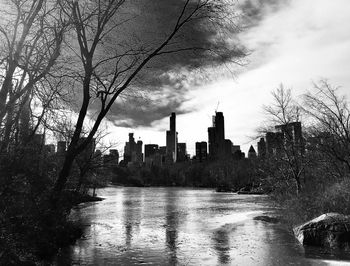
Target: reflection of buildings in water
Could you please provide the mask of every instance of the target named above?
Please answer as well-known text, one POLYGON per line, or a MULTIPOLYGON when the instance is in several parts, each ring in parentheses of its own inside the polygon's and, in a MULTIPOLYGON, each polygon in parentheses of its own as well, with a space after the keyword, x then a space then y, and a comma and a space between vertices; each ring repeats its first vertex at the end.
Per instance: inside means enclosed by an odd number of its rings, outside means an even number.
POLYGON ((165 212, 166 218, 166 244, 170 254, 169 261, 169 265, 176 265, 177 263, 177 247, 178 230, 179 218, 179 213, 177 209, 177 191, 171 190, 171 189, 167 191, 166 198, 166 214, 165 212))
POLYGON ((221 228, 214 232, 214 238, 213 236, 214 244, 214 248, 217 252, 218 256, 218 260, 220 264, 226 264, 230 262, 230 253, 229 255, 230 250, 230 246, 228 233, 229 233, 225 228, 221 228))
MULTIPOLYGON (((131 242, 133 238, 136 233, 136 228, 139 228, 141 220, 142 200, 142 194, 140 193, 128 192, 129 189, 125 191, 126 196, 127 195, 133 195, 133 198, 125 197, 127 199, 123 201, 123 217, 125 229, 125 244, 127 248, 131 248, 131 242)), ((130 188, 130 190, 136 189, 134 188, 130 188)))

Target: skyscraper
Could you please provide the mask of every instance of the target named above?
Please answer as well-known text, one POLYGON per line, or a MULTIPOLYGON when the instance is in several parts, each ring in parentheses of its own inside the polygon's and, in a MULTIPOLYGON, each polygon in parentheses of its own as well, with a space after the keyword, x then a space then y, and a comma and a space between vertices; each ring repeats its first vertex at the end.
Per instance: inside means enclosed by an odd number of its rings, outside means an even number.
POLYGON ((201 141, 203 142, 197 142, 195 143, 196 151, 196 160, 200 162, 206 161, 207 159, 207 142, 201 141))
POLYGON ((135 149, 135 145, 136 145, 134 138, 133 133, 129 133, 129 141, 125 143, 124 150, 124 161, 127 162, 131 162, 132 157, 132 153, 135 149))
POLYGON ((213 116, 212 123, 212 127, 209 127, 208 130, 209 153, 209 157, 213 159, 217 159, 219 157, 223 157, 231 154, 227 154, 232 152, 231 151, 230 147, 228 150, 228 142, 225 141, 224 119, 223 113, 221 112, 216 112, 215 116, 213 116))
POLYGON ((157 153, 159 149, 159 146, 156 144, 146 144, 144 148, 145 150, 145 159, 150 157, 157 153))
POLYGON ((289 148, 293 147, 297 150, 302 154, 304 151, 302 133, 301 123, 299 122, 293 122, 287 124, 276 126, 275 129, 280 131, 281 134, 283 134, 283 143, 285 146, 285 148, 289 148))
POLYGON ((173 112, 172 111, 170 118, 170 130, 166 131, 166 158, 168 162, 176 162, 177 160, 177 141, 176 122, 176 114, 173 112))
POLYGON ((130 162, 135 163, 139 163, 139 164, 143 162, 143 158, 142 147, 143 142, 140 140, 136 142, 135 143, 134 135, 133 133, 129 133, 129 141, 125 143, 124 152, 124 161, 128 163, 130 162))
POLYGON ((266 141, 266 152, 268 156, 277 156, 281 155, 283 144, 283 133, 279 132, 267 132, 265 137, 266 141))
POLYGON ((264 139, 265 138, 260 138, 260 140, 257 145, 258 147, 258 156, 261 157, 265 157, 266 155, 266 143, 264 139))
POLYGON ((215 132, 215 127, 209 127, 208 130, 208 137, 209 153, 209 157, 212 159, 217 157, 217 153, 218 149, 216 141, 215 132))
POLYGON ((187 154, 186 143, 177 143, 177 160, 178 162, 185 161, 186 161, 187 157, 187 154))

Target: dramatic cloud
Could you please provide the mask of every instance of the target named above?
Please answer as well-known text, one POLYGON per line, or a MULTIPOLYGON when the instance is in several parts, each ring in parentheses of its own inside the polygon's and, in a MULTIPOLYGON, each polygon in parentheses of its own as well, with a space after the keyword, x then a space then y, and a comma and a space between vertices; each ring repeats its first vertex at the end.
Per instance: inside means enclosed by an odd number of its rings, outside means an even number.
MULTIPOLYGON (((255 135, 255 130, 264 119, 261 106, 271 101, 270 92, 282 83, 297 95, 312 87, 312 81, 316 81, 320 78, 328 78, 332 84, 342 86, 343 93, 350 95, 350 80, 349 76, 350 62, 350 1, 346 0, 268 0, 243 0, 237 2, 235 11, 241 15, 239 22, 243 29, 237 33, 236 29, 225 35, 224 42, 226 51, 234 51, 232 56, 211 57, 201 51, 192 51, 188 53, 178 53, 168 56, 160 57, 143 71, 128 92, 129 96, 117 102, 109 118, 116 126, 115 137, 126 142, 130 127, 135 128, 135 134, 149 143, 165 144, 165 132, 158 132, 168 127, 168 117, 172 111, 183 114, 177 117, 177 127, 181 141, 186 141, 189 152, 193 154, 195 141, 207 140, 207 128, 211 123, 211 118, 219 101, 219 111, 224 111, 226 137, 231 139, 235 144, 241 144, 244 152, 251 144, 257 144, 248 137, 255 135), (248 65, 243 67, 234 80, 224 74, 226 64, 230 63, 239 47, 246 47, 250 52, 248 65)), ((135 30, 128 38, 137 35, 138 41, 153 46, 163 40, 174 20, 167 18, 178 11, 178 4, 183 2, 178 0, 164 1, 152 1, 149 6, 140 0, 127 12, 138 15, 134 21, 139 21, 134 26, 135 30)), ((176 40, 182 45, 197 43, 210 46, 218 44, 216 31, 200 23, 194 23, 176 40)))
MULTIPOLYGON (((133 127, 144 126, 151 126, 153 122, 164 118, 174 111, 180 113, 189 112, 193 109, 183 109, 182 105, 186 99, 186 95, 189 89, 198 85, 204 79, 199 70, 212 69, 226 63, 241 61, 245 54, 245 50, 236 37, 239 31, 236 25, 235 13, 231 13, 232 4, 228 1, 224 3, 213 3, 211 8, 204 9, 187 24, 183 28, 165 48, 162 55, 156 57, 141 71, 123 96, 132 95, 130 99, 126 99, 126 104, 117 103, 111 110, 108 118, 116 125, 133 127), (138 98, 138 110, 131 111, 128 107, 134 102, 135 97, 138 98)), ((182 11, 185 1, 174 0, 162 1, 148 1, 134 0, 125 5, 121 11, 122 18, 117 18, 126 21, 123 25, 114 31, 108 43, 101 50, 102 57, 115 50, 117 42, 119 54, 129 49, 151 51, 165 40, 172 31, 182 11)), ((198 1, 190 1, 186 9, 185 16, 192 12, 196 7, 198 1)), ((105 72, 112 71, 106 67, 105 72)), ((97 109, 99 105, 93 105, 97 109)))
MULTIPOLYGON (((292 88, 294 95, 299 95, 312 87, 312 82, 326 77, 334 86, 341 86, 341 92, 345 94, 350 98, 350 79, 349 75, 350 63, 350 0, 337 0, 333 1, 323 0, 306 1, 300 0, 291 0, 275 5, 277 1, 263 1, 257 2, 251 1, 245 5, 246 1, 240 1, 241 5, 247 13, 245 23, 247 29, 239 34, 240 39, 251 52, 249 59, 251 63, 242 69, 236 79, 222 77, 220 72, 214 73, 221 78, 217 80, 211 80, 205 84, 198 84, 197 89, 188 91, 189 96, 183 107, 196 107, 196 112, 185 114, 178 119, 178 126, 179 136, 188 143, 187 148, 193 155, 195 141, 207 140, 207 128, 211 123, 211 116, 215 110, 219 101, 219 111, 223 111, 225 118, 225 125, 226 137, 231 139, 234 143, 242 145, 242 150, 246 152, 251 144, 256 145, 256 141, 249 137, 256 135, 256 129, 266 119, 261 107, 272 102, 271 92, 282 83, 288 88, 292 88)), ((138 134, 156 143, 161 142, 156 138, 152 138, 152 132, 144 130, 137 130, 138 134)), ((167 118, 163 123, 168 124, 167 118)))
POLYGON ((168 117, 171 112, 175 112, 179 114, 184 114, 193 111, 193 108, 184 108, 183 105, 188 100, 186 92, 188 88, 184 82, 172 82, 170 77, 164 78, 163 84, 169 84, 158 88, 149 95, 147 91, 143 92, 136 92, 134 95, 132 90, 129 91, 128 95, 122 97, 113 105, 109 114, 107 117, 115 126, 132 128, 143 127, 152 127, 154 122, 161 120, 166 117, 168 117))

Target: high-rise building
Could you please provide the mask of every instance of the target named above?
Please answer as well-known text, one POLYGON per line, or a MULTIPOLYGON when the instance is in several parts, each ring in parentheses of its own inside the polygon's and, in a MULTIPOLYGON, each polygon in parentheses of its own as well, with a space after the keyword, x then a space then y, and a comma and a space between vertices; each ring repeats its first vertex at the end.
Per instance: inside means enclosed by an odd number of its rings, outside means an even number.
POLYGON ((216 112, 215 116, 213 116, 212 123, 212 127, 208 127, 209 155, 210 159, 216 159, 221 158, 228 157, 232 155, 232 143, 230 140, 226 140, 225 137, 224 121, 224 117, 222 112, 216 112))
POLYGON ((148 158, 152 156, 157 153, 158 153, 159 149, 159 146, 156 144, 145 144, 144 148, 145 150, 145 158, 148 158))
POLYGON ((276 125, 275 129, 280 131, 281 134, 283 134, 283 144, 285 148, 292 147, 292 146, 297 149, 301 153, 305 152, 304 151, 303 141, 302 134, 301 123, 299 122, 294 122, 286 124, 277 126, 276 125))
POLYGON ((159 152, 161 160, 161 164, 165 163, 166 159, 165 161, 166 157, 166 146, 160 146, 159 148, 159 152))
POLYGON ((224 144, 223 151, 222 149, 223 155, 223 156, 228 157, 231 155, 232 155, 233 144, 231 140, 227 139, 225 139, 224 144))
POLYGON ((187 160, 187 154, 186 143, 177 143, 177 162, 182 162, 187 160))
POLYGON ((264 139, 265 138, 260 138, 260 140, 257 145, 258 147, 258 156, 261 157, 265 157, 266 155, 266 143, 264 139))
POLYGON ((216 141, 215 131, 215 127, 209 127, 208 130, 208 136, 209 152, 209 156, 211 159, 216 158, 218 153, 218 149, 216 141))
POLYGON ((129 133, 129 141, 125 143, 124 150, 124 160, 126 163, 131 162, 132 158, 132 153, 135 149, 135 145, 136 145, 134 138, 133 133, 129 133))
POLYGON ((140 140, 136 142, 135 143, 134 135, 133 133, 129 133, 129 141, 125 143, 124 150, 124 162, 127 163, 131 162, 132 163, 136 163, 140 164, 143 162, 143 158, 142 147, 143 142, 140 140))
MULTIPOLYGON (((163 155, 161 153, 158 145, 154 144, 146 144, 145 147, 145 164, 148 166, 161 166, 162 164, 162 159, 163 155)), ((164 150, 164 156, 165 154, 165 148, 164 150)))
POLYGON ((134 147, 134 150, 132 152, 132 162, 141 163, 143 162, 143 158, 142 147, 143 142, 140 140, 139 139, 134 147))
POLYGON ((291 123, 275 126, 276 132, 267 132, 265 136, 265 142, 262 137, 258 143, 258 150, 259 156, 281 156, 290 148, 296 149, 293 151, 298 151, 300 154, 303 153, 305 148, 302 136, 301 123, 299 122, 293 122, 291 123))
POLYGON ((170 130, 166 131, 166 158, 168 162, 176 162, 177 160, 177 141, 176 122, 176 114, 173 112, 170 117, 170 130))
POLYGON ((215 121, 213 125, 215 127, 216 131, 216 137, 217 143, 221 144, 222 146, 225 139, 224 121, 224 117, 222 112, 216 112, 216 114, 214 117, 214 121, 215 121))
POLYGON ((268 156, 276 156, 281 155, 282 150, 283 146, 283 133, 279 132, 267 132, 265 137, 266 139, 266 152, 268 156))
POLYGON ((200 162, 206 161, 208 157, 207 150, 207 142, 203 141, 201 142, 197 142, 195 143, 196 153, 196 160, 200 162))

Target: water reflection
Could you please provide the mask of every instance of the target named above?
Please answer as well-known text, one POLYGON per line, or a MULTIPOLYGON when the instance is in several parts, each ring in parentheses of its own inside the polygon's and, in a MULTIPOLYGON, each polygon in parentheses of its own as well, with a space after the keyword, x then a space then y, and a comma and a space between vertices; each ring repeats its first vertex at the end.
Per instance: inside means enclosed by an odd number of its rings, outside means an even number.
MULTIPOLYGON (((132 188, 110 187, 98 191, 99 196, 107 198, 103 202, 83 204, 73 212, 71 218, 79 221, 86 225, 84 238, 77 241, 75 245, 62 250, 55 261, 57 265, 138 265, 142 264, 163 265, 332 265, 331 261, 325 261, 323 257, 310 256, 310 254, 320 254, 306 251, 297 243, 289 231, 279 224, 271 224, 261 221, 252 220, 254 216, 276 211, 267 197, 261 196, 236 195, 229 193, 216 193, 210 190, 198 189, 166 188, 132 188)), ((334 256, 329 259, 347 258, 339 256, 334 256)))
POLYGON ((177 261, 177 253, 176 255, 177 247, 178 226, 179 220, 179 215, 177 211, 177 202, 178 198, 177 195, 177 191, 172 190, 168 190, 166 194, 166 214, 165 212, 166 220, 165 228, 166 238, 166 245, 169 251, 169 265, 176 265, 177 261))
POLYGON ((133 236, 133 235, 137 233, 132 231, 135 230, 139 229, 140 224, 141 220, 141 213, 143 209, 142 200, 142 194, 138 193, 134 193, 135 188, 127 188, 124 193, 125 197, 123 201, 123 216, 125 231, 125 245, 127 249, 130 249, 133 236), (129 196, 132 195, 132 197, 129 196))
POLYGON ((229 240, 228 231, 224 229, 226 228, 222 228, 218 230, 214 233, 213 241, 214 239, 214 247, 218 254, 218 260, 220 264, 228 264, 230 261, 230 244, 229 240))

